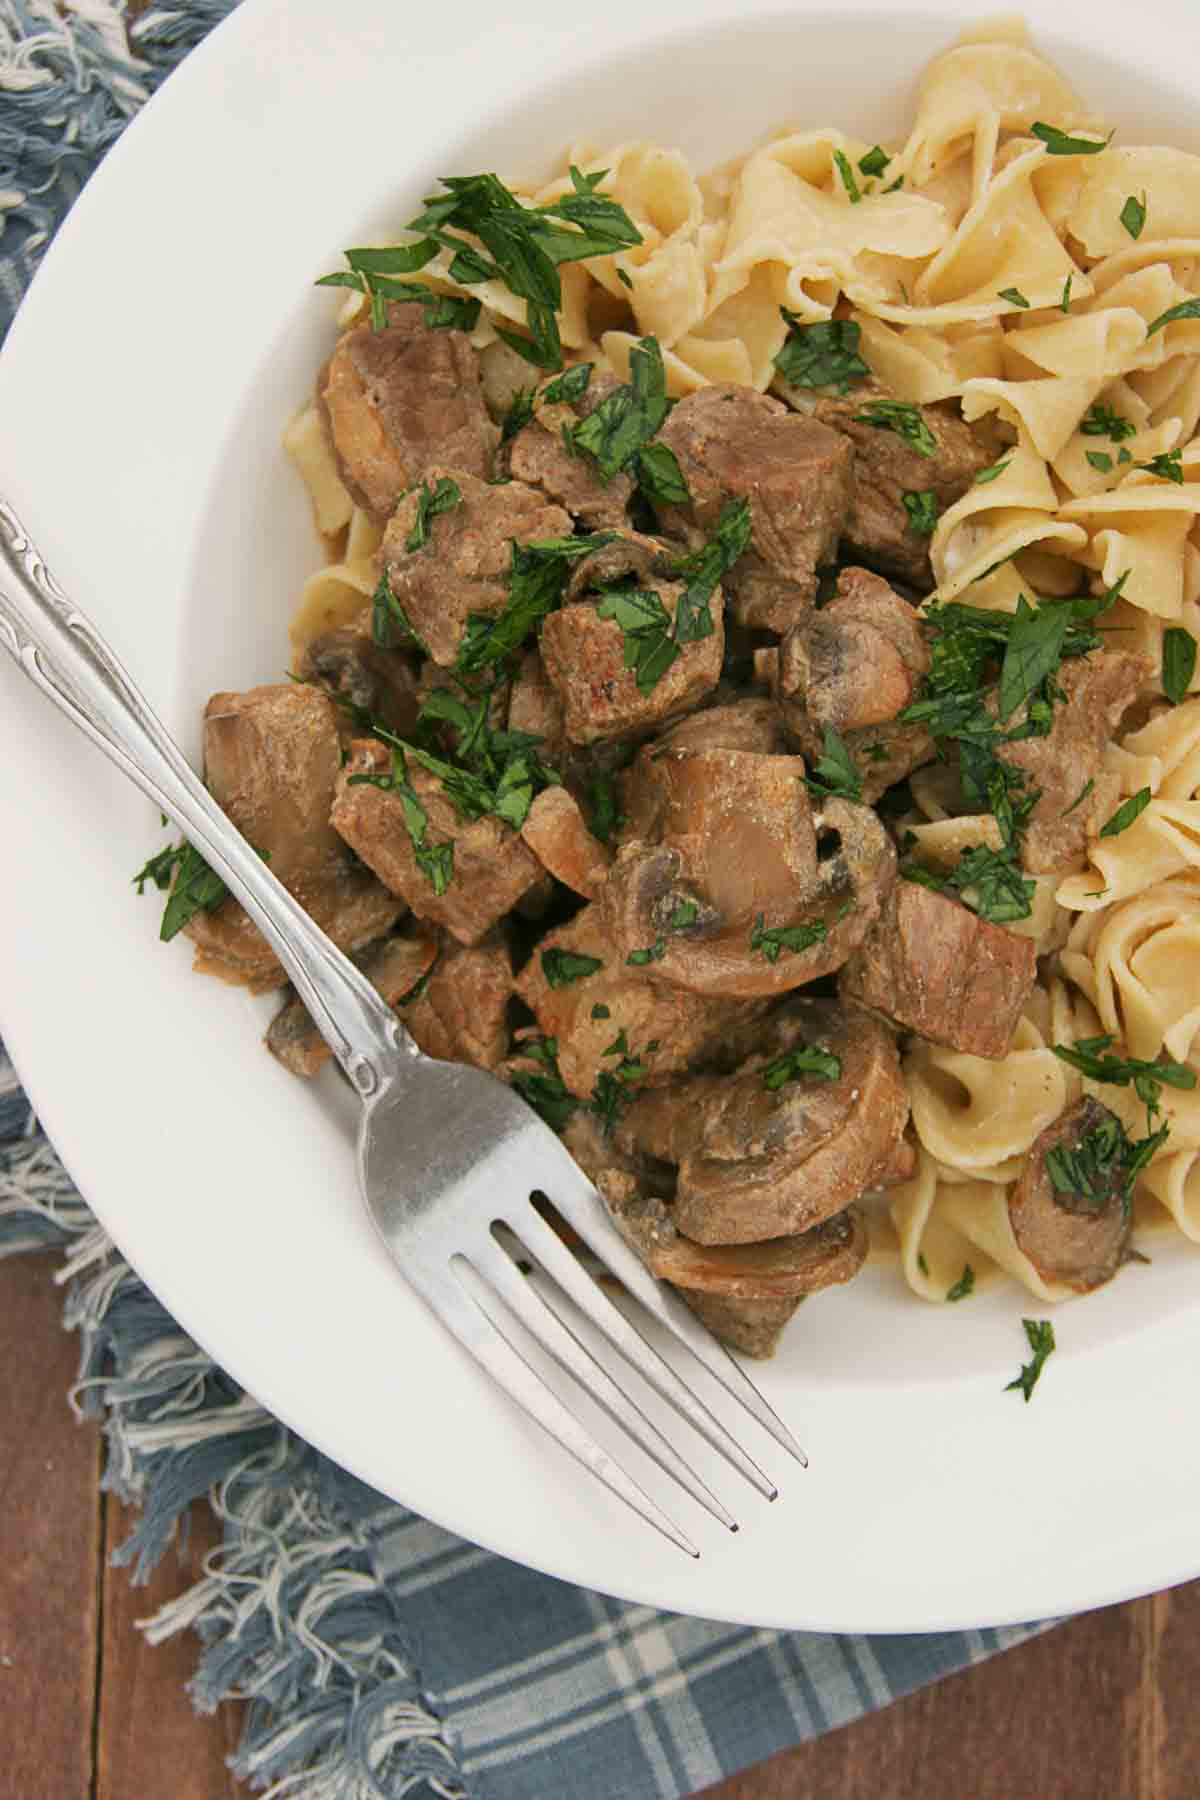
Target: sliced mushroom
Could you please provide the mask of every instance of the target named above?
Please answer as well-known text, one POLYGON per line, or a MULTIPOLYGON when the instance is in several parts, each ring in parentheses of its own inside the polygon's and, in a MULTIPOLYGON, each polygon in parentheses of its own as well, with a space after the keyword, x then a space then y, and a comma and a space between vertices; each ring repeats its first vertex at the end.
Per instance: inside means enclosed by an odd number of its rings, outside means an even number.
POLYGON ((892 1035, 861 1008, 796 998, 770 1016, 760 1029, 756 1051, 733 1076, 695 1076, 637 1096, 616 1130, 616 1145, 678 1166, 678 1181, 672 1216, 677 1230, 703 1245, 744 1244, 806 1232, 849 1205, 885 1171, 908 1122, 908 1100, 892 1035), (770 1086, 764 1073, 783 1056, 807 1044, 835 1056, 840 1071, 832 1081, 805 1074, 770 1086))
POLYGON ((850 1279, 865 1259, 868 1237, 860 1214, 852 1207, 806 1231, 768 1241, 709 1246, 693 1242, 676 1228, 670 1208, 654 1198, 629 1202, 615 1217, 629 1240, 638 1248, 655 1274, 681 1288, 733 1299, 794 1299, 850 1279))
MULTIPOLYGON (((404 910, 404 903, 350 856, 328 819, 341 758, 337 710, 327 696, 312 686, 287 683, 213 696, 205 710, 204 745, 207 779, 215 799, 314 920, 346 951, 357 950, 387 934, 404 910)), ((196 946, 195 969, 262 993, 285 985, 285 975, 269 945, 237 901, 230 896, 211 912, 196 913, 184 930, 196 946)))
POLYGON ((522 837, 549 873, 573 891, 588 898, 595 898, 602 888, 612 861, 611 852, 588 829, 578 803, 565 787, 555 786, 544 790, 533 802, 521 831, 522 837))
POLYGON ((1125 1259, 1131 1224, 1126 1172, 1119 1154, 1111 1159, 1108 1168, 1098 1173, 1089 1191, 1061 1191, 1051 1179, 1046 1158, 1055 1150, 1075 1151, 1090 1133, 1107 1130, 1119 1137, 1121 1126, 1113 1113, 1090 1096, 1082 1099, 1040 1133, 1029 1151, 1023 1171, 1010 1196, 1007 1210, 1017 1244, 1045 1282, 1061 1284, 1079 1292, 1088 1292, 1111 1279, 1125 1259))
POLYGON ((1035 942, 982 919, 952 897, 903 879, 896 881, 874 928, 842 971, 842 993, 935 1043, 993 1060, 1005 1056, 1036 976, 1035 942))
POLYGON ((352 625, 323 633, 307 646, 298 671, 302 679, 320 686, 339 704, 339 727, 344 743, 362 727, 354 723, 354 713, 364 713, 400 736, 409 736, 416 722, 419 706, 417 679, 411 659, 400 650, 383 648, 373 641, 369 607, 352 625))
POLYGON ((621 848, 602 896, 609 930, 623 957, 651 961, 656 979, 703 994, 750 998, 778 995, 839 967, 870 931, 895 876, 896 855, 890 838, 872 810, 832 799, 815 816, 804 782, 804 760, 745 751, 678 749, 667 744, 640 759, 641 792, 636 799, 636 839, 621 848))
MULTIPOLYGON (((438 943, 435 937, 420 935, 394 938, 355 954, 352 958, 389 1005, 394 1007, 421 982, 438 957, 438 943)), ((298 995, 287 1002, 271 1023, 265 1038, 266 1047, 292 1074, 311 1079, 333 1054, 298 995)))

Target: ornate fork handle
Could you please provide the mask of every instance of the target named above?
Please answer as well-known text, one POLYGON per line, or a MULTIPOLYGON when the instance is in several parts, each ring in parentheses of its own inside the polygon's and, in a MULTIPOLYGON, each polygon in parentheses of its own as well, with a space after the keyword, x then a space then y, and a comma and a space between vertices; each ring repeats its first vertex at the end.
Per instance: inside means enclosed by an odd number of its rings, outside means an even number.
POLYGON ((94 626, 68 599, 10 505, 0 498, 0 642, 26 676, 175 822, 243 905, 271 945, 353 1085, 364 1099, 380 1091, 417 1052, 414 1043, 371 984, 320 930, 215 803, 129 675, 94 626))

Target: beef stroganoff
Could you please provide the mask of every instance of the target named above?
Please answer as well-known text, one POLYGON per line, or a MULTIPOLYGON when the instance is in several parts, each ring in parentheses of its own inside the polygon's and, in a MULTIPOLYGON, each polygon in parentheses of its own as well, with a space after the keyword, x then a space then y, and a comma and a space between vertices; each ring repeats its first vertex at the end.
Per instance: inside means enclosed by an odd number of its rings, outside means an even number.
MULTIPOLYGON (((293 619, 291 680, 210 701, 205 718, 206 777, 220 803, 322 926, 360 963, 428 1054, 474 1062, 513 1082, 567 1142, 644 1258, 733 1346, 767 1355, 802 1298, 854 1276, 871 1247, 891 1249, 914 1294, 955 1303, 1000 1274, 1051 1303, 1109 1282, 1156 1223, 1200 1241, 1200 711, 1200 158, 1163 146, 1124 146, 1014 24, 969 34, 924 70, 909 137, 890 146, 798 125, 708 174, 653 143, 571 147, 562 176, 532 188, 477 175, 444 182, 398 244, 348 252, 338 328, 313 398, 285 432, 327 553, 293 619)), ((265 942, 192 851, 174 850, 146 865, 205 972, 266 992, 284 980, 265 942)), ((311 1076, 329 1054, 297 999, 289 999, 267 1037, 287 1068, 311 1076)))

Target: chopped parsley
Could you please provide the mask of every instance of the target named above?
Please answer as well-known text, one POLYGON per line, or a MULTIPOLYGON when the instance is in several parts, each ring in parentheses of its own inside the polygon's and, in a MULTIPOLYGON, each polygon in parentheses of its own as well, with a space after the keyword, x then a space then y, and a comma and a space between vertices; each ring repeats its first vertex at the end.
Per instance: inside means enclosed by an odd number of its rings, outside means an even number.
POLYGON ((1060 309, 1065 314, 1069 314, 1071 310, 1073 281, 1074 277, 1073 272, 1065 280, 1060 303, 1060 309))
POLYGON ((891 159, 880 146, 876 145, 865 155, 858 160, 858 168, 863 175, 869 177, 880 177, 885 173, 891 159))
POLYGON ((501 425, 501 445, 508 443, 533 419, 535 408, 533 388, 520 388, 516 392, 501 425))
POLYGON ((1182 450, 1178 448, 1160 454, 1146 462, 1137 464, 1136 467, 1146 470, 1156 476, 1180 485, 1184 483, 1184 474, 1182 466, 1182 450))
POLYGON ((1030 1349, 1033 1353, 1031 1360, 1023 1365, 1017 1378, 1007 1385, 1005 1391, 1020 1390, 1026 1402, 1030 1400, 1048 1358, 1056 1347, 1054 1330, 1051 1322, 1023 1319, 1022 1323, 1030 1349))
POLYGON ((1103 473, 1111 473, 1113 466, 1113 458, 1109 453, 1100 451, 1088 451, 1085 453, 1087 462, 1095 469, 1103 473))
POLYGON ((916 535, 928 537, 934 532, 939 518, 939 509, 935 490, 903 492, 902 501, 911 529, 916 535))
POLYGON ((696 923, 699 916, 699 907, 695 901, 686 900, 679 903, 672 914, 668 922, 670 929, 674 931, 686 929, 696 923))
POLYGON ((1130 1085, 1153 1117, 1160 1110, 1162 1086, 1167 1085, 1180 1090, 1190 1091, 1196 1087, 1196 1073, 1186 1065, 1169 1059, 1154 1061, 1114 1056, 1110 1052, 1115 1039, 1110 1033, 1093 1038, 1080 1040, 1072 1046, 1057 1044, 1052 1046, 1054 1054, 1088 1079, 1100 1084, 1109 1084, 1125 1087, 1130 1085))
POLYGON ((1003 475, 1010 465, 1012 456, 999 460, 977 474, 974 479, 974 485, 983 485, 991 483, 1003 475))
POLYGON ((671 573, 686 583, 677 607, 673 636, 678 643, 698 641, 711 635, 714 628, 711 612, 711 600, 717 586, 749 546, 752 534, 752 521, 749 501, 727 501, 720 514, 714 535, 703 548, 673 563, 671 573))
POLYGON ((777 1057, 762 1070, 762 1084, 769 1091, 777 1091, 790 1082, 806 1078, 830 1082, 839 1080, 842 1072, 841 1061, 836 1055, 815 1046, 801 1045, 777 1057))
POLYGON ((661 960, 665 955, 667 946, 665 937, 661 936, 656 939, 655 943, 648 947, 635 949, 626 958, 627 966, 642 967, 661 960))
POLYGON ((1082 1135, 1074 1146, 1059 1144, 1045 1154, 1046 1173, 1056 1194, 1073 1203, 1069 1209, 1101 1213, 1115 1197, 1127 1206, 1137 1177, 1166 1141, 1170 1128, 1165 1124, 1145 1138, 1131 1141, 1121 1120, 1107 1111, 1104 1118, 1082 1135))
POLYGON ((1080 423, 1079 430, 1083 436, 1107 436, 1116 444, 1137 434, 1137 427, 1127 418, 1115 412, 1100 402, 1096 402, 1090 407, 1080 423))
POLYGON ((611 1011, 608 1006, 602 1003, 596 1003, 591 1009, 590 1017, 594 1021, 608 1020, 611 1016, 611 1011))
POLYGON ((1120 213, 1120 221, 1130 237, 1135 240, 1139 239, 1144 228, 1147 213, 1145 192, 1139 197, 1131 195, 1127 198, 1120 213))
POLYGON ((920 455, 927 458, 935 457, 939 448, 938 441, 926 421, 919 407, 910 403, 894 401, 876 401, 868 404, 863 412, 855 415, 855 421, 880 429, 896 433, 920 455))
POLYGON ((588 390, 594 367, 593 363, 581 363, 572 366, 545 386, 540 397, 545 404, 564 403, 573 404, 579 401, 588 390))
MULTIPOLYGON (((193 845, 185 841, 176 846, 166 848, 149 859, 133 880, 141 897, 149 880, 157 890, 169 893, 160 927, 160 941, 170 942, 198 912, 211 912, 228 896, 229 888, 193 845)), ((264 861, 270 861, 265 852, 259 851, 264 861)))
POLYGON ((601 1070, 592 1091, 589 1109, 601 1122, 605 1135, 609 1135, 623 1110, 636 1095, 636 1086, 648 1072, 648 1059, 660 1048, 658 1040, 649 1041, 641 1052, 631 1052, 626 1031, 622 1027, 617 1037, 603 1053, 604 1059, 615 1056, 620 1059, 613 1070, 601 1070))
POLYGON ((1031 305, 1030 301, 1021 291, 1014 287, 1010 287, 1003 290, 999 290, 998 297, 1021 309, 1029 309, 1031 305))
POLYGON ((658 592, 622 585, 603 590, 597 606, 598 617, 617 623, 623 635, 625 668, 633 671, 639 693, 648 695, 673 665, 679 654, 679 646, 672 631, 672 622, 658 592))
POLYGON ((688 505, 691 500, 690 490, 674 452, 668 445, 653 441, 637 452, 636 461, 637 482, 641 491, 651 503, 659 506, 674 505, 688 505))
POLYGON ((453 480, 444 477, 439 479, 435 488, 431 490, 427 484, 422 483, 417 494, 415 521, 405 540, 405 547, 410 552, 417 552, 429 542, 431 519, 450 510, 461 503, 461 490, 453 480))
POLYGON ((612 773, 600 772, 590 778, 587 785, 586 798, 587 803, 586 822, 589 830, 600 842, 608 844, 619 822, 619 809, 615 781, 612 773))
POLYGON ((1113 837, 1120 834, 1130 827, 1150 803, 1152 795, 1149 787, 1144 787, 1121 804, 1100 829, 1099 836, 1103 838, 1113 837))
POLYGON ((856 803, 862 799, 862 778, 844 742, 836 731, 827 726, 824 733, 823 754, 805 783, 816 794, 839 797, 856 803))
POLYGON ((1086 782, 1070 805, 1063 811, 1060 817, 1065 818, 1075 811, 1091 793, 1096 785, 1094 776, 1086 782))
POLYGON ((759 914, 752 929, 750 940, 750 950, 760 952, 770 964, 776 964, 782 954, 799 954, 826 940, 827 926, 823 920, 815 920, 810 923, 787 927, 764 928, 764 914, 759 914))
POLYGON ((805 324, 794 312, 782 307, 781 314, 791 329, 783 346, 773 360, 782 377, 795 386, 808 389, 829 388, 844 393, 853 385, 869 377, 871 371, 859 353, 861 330, 856 322, 844 319, 805 324))
POLYGON ((402 815, 417 866, 426 877, 438 898, 448 890, 454 874, 454 842, 450 841, 433 844, 428 841, 428 814, 410 781, 406 756, 412 749, 377 727, 376 733, 391 745, 392 767, 390 773, 359 773, 349 776, 347 785, 370 785, 396 794, 402 804, 402 815))
POLYGON ((969 1296, 974 1292, 976 1279, 973 1267, 969 1264, 965 1264, 960 1278, 955 1282, 947 1292, 945 1298, 948 1303, 955 1303, 969 1296))
POLYGON ((1178 304, 1170 308, 1148 325, 1147 330, 1148 337, 1172 323, 1200 318, 1200 298, 1193 298, 1178 304))
POLYGON ((1189 691, 1195 670, 1197 655, 1197 642, 1191 632, 1182 627, 1169 627, 1164 631, 1162 643, 1161 674, 1162 685, 1167 698, 1174 704, 1180 703, 1189 691))
MULTIPOLYGON (((602 480, 607 482, 631 463, 659 432, 670 410, 662 352, 655 337, 645 337, 630 353, 630 382, 612 389, 586 417, 567 429, 572 448, 593 458, 602 480)), ((661 474, 661 458, 656 468, 661 474)))
POLYGON ((1096 139, 1073 136, 1053 125, 1038 121, 1032 125, 1032 134, 1043 142, 1051 155, 1095 155, 1107 148, 1112 138, 1096 139))
POLYGON ((413 626, 405 610, 391 588, 389 571, 385 566, 381 574, 372 599, 371 626, 372 639, 378 646, 388 649, 415 647, 425 655, 429 652, 413 626))
POLYGON ((523 642, 560 602, 572 562, 615 540, 616 532, 600 532, 578 537, 535 540, 522 545, 514 539, 510 546, 509 595, 504 609, 498 616, 470 615, 454 666, 459 673, 474 673, 502 660, 523 642))
POLYGON ((551 989, 561 989, 598 972, 604 965, 602 959, 554 947, 541 953, 542 970, 551 989))
POLYGON ((558 1043, 554 1037, 527 1040, 519 1048, 520 1054, 540 1065, 544 1072, 520 1072, 512 1076, 510 1083, 554 1131, 560 1131, 566 1126, 578 1103, 565 1086, 557 1062, 558 1043))
POLYGON ((841 149, 833 151, 833 159, 837 167, 841 182, 851 204, 859 204, 863 197, 856 180, 849 160, 841 149))

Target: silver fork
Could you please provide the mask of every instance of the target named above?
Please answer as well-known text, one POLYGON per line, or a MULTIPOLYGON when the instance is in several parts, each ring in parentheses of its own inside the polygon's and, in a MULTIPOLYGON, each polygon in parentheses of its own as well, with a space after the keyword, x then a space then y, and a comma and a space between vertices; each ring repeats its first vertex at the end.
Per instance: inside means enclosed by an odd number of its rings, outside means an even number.
POLYGON ((0 499, 0 642, 31 681, 176 823, 238 898, 268 940, 363 1104, 356 1157, 362 1193, 373 1222, 404 1276, 489 1375, 565 1449, 649 1523, 693 1557, 696 1547, 579 1421, 529 1360, 527 1332, 667 1474, 732 1531, 735 1520, 578 1334, 561 1302, 568 1298, 633 1369, 759 1492, 772 1500, 778 1491, 714 1414, 610 1299, 530 1201, 539 1190, 621 1284, 792 1456, 807 1462, 794 1438, 737 1364, 676 1295, 653 1278, 614 1226, 601 1197, 553 1133, 514 1091, 488 1073, 426 1058, 372 985, 318 928, 221 811, 95 627, 69 602, 10 506, 0 499), (508 1246, 507 1232, 520 1248, 520 1266, 508 1246))

